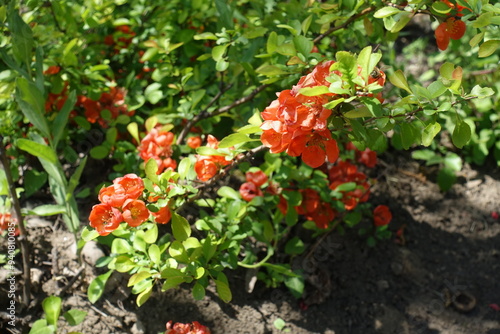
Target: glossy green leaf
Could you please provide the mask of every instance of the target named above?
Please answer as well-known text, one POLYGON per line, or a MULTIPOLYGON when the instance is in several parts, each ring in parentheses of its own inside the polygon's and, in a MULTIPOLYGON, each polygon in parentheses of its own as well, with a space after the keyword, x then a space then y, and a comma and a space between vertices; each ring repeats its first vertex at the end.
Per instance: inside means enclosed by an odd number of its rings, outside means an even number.
POLYGON ((76 326, 83 322, 87 314, 87 312, 80 310, 76 309, 72 309, 64 313, 63 316, 66 320, 70 326, 76 326))
POLYGON ((133 249, 131 245, 127 240, 121 238, 117 238, 113 240, 111 247, 111 253, 118 254, 123 254, 131 252, 133 252, 133 249))
POLYGON ((422 134, 422 145, 426 146, 430 146, 432 143, 435 137, 441 130, 441 126, 440 124, 436 122, 437 123, 432 123, 426 126, 422 134))
POLYGON ((161 253, 159 248, 158 245, 155 244, 151 244, 148 250, 148 254, 150 259, 153 263, 157 265, 160 264, 161 257, 161 253))
POLYGON ((251 141, 255 141, 245 134, 241 133, 234 133, 222 139, 219 144, 219 148, 229 148, 233 146, 251 141))
POLYGON ((295 236, 286 243, 285 248, 285 253, 291 255, 298 255, 303 253, 305 249, 305 247, 304 243, 299 237, 295 236))
POLYGON ((15 96, 17 101, 21 108, 21 110, 25 116, 41 133, 43 137, 48 138, 50 137, 50 132, 48 124, 45 117, 45 109, 44 111, 45 100, 42 93, 34 83, 23 77, 19 77, 16 81, 16 85, 17 87, 15 96))
POLYGON ((49 325, 53 325, 56 329, 57 327, 57 323, 61 310, 62 306, 62 302, 61 298, 54 296, 50 296, 46 298, 45 298, 42 303, 42 307, 44 311, 46 320, 49 325))
POLYGON ((192 292, 194 299, 198 300, 202 300, 205 296, 205 288, 201 284, 197 282, 193 287, 192 290, 192 292))
POLYGON ((158 174, 158 166, 156 160, 152 158, 150 158, 147 162, 145 166, 145 170, 146 176, 153 184, 158 184, 159 182, 157 172, 158 174))
POLYGON ((397 87, 405 90, 412 95, 412 91, 411 91, 405 76, 403 72, 401 70, 397 70, 394 74, 389 76, 389 80, 393 85, 397 87))
POLYGON ((481 58, 487 57, 493 54, 500 46, 500 40, 489 40, 480 45, 478 53, 478 56, 481 58))
POLYGON ((183 217, 174 212, 172 212, 172 231, 175 239, 179 241, 183 241, 187 239, 191 234, 191 228, 189 222, 183 217))
POLYGON ((376 11, 373 16, 376 18, 382 18, 390 16, 397 14, 401 12, 400 10, 394 7, 390 6, 386 6, 376 11))
POLYGON ((27 209, 23 210, 23 214, 29 215, 44 216, 50 216, 54 215, 63 214, 67 212, 66 210, 66 206, 62 205, 59 205, 48 204, 44 205, 41 205, 32 209, 27 209))
POLYGON ((57 159, 57 156, 53 149, 46 145, 40 144, 34 141, 22 138, 17 140, 16 144, 18 148, 27 152, 35 156, 46 160, 51 163, 56 163, 57 159))
POLYGON ((129 287, 133 286, 143 281, 144 280, 153 276, 153 273, 152 273, 148 271, 142 271, 135 274, 130 277, 127 286, 129 287))
POLYGON ((215 279, 216 289, 217 293, 221 300, 227 303, 229 303, 232 299, 232 294, 230 289, 228 283, 226 276, 221 272, 217 277, 216 281, 215 279))
POLYGON ((469 124, 461 120, 456 124, 456 125, 453 131, 452 137, 452 141, 454 145, 458 148, 461 148, 470 140, 471 136, 471 130, 469 124))
POLYGON ((142 306, 150 297, 152 293, 152 290, 153 286, 151 283, 151 286, 146 289, 139 294, 136 299, 136 303, 138 307, 142 306))
POLYGON ((31 29, 29 25, 25 22, 23 20, 18 13, 17 10, 10 10, 8 16, 9 26, 11 34, 11 40, 13 52, 15 57, 20 61, 29 66, 31 64, 32 54, 32 50, 34 45, 33 34, 31 29))

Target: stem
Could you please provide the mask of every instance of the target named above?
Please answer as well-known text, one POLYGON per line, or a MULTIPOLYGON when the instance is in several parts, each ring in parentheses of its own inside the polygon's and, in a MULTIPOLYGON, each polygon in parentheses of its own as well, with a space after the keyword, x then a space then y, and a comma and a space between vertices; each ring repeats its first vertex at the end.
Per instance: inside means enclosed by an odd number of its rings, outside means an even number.
POLYGON ((316 44, 317 43, 330 34, 334 32, 345 28, 350 24, 359 18, 371 12, 375 11, 376 8, 372 6, 365 9, 359 13, 352 16, 339 26, 332 26, 324 33, 318 36, 313 40, 314 44, 316 44))
POLYGON ((15 185, 12 178, 9 162, 7 158, 6 151, 3 145, 3 136, 0 135, 0 156, 2 165, 4 169, 7 180, 12 201, 17 218, 20 235, 18 239, 21 245, 23 264, 23 277, 24 281, 23 290, 23 299, 22 301, 25 306, 29 305, 31 296, 30 290, 31 288, 31 272, 30 274, 29 246, 27 238, 27 232, 25 228, 19 200, 17 196, 15 185))
POLYGON ((266 257, 257 263, 253 264, 246 264, 240 261, 238 261, 237 265, 245 268, 254 269, 259 267, 265 264, 274 253, 274 250, 271 248, 269 248, 266 257))

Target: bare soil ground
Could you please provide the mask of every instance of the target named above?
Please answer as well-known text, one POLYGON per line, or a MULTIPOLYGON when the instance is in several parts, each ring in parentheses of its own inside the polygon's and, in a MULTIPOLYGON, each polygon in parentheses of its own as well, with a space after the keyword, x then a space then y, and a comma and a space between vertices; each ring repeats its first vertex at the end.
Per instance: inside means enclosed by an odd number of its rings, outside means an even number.
MULTIPOLYGON (((313 251, 295 260, 295 265, 303 269, 307 276, 307 294, 302 301, 294 299, 285 288, 268 290, 258 282, 252 294, 246 292, 246 270, 230 273, 229 278, 233 293, 233 301, 229 304, 222 303, 212 291, 201 301, 194 301, 187 287, 162 293, 158 292, 141 308, 136 308, 134 298, 126 288, 127 276, 117 275, 113 277, 103 298, 93 305, 88 302, 85 292, 89 282, 98 272, 90 266, 82 268, 74 254, 72 236, 56 223, 33 218, 29 222, 33 252, 35 280, 34 293, 36 306, 47 296, 61 290, 79 271, 83 271, 73 285, 62 294, 64 310, 77 308, 89 312, 84 322, 74 328, 60 321, 60 333, 79 331, 87 334, 128 333, 164 333, 166 321, 189 322, 196 320, 211 328, 213 334, 232 333, 309 333, 340 334, 348 333, 441 334, 500 334, 500 313, 490 304, 500 304, 500 220, 493 218, 491 213, 500 211, 500 170, 492 167, 475 170, 466 166, 459 176, 457 184, 447 193, 441 193, 434 181, 436 170, 427 168, 403 156, 386 153, 372 175, 378 177, 371 200, 375 204, 386 204, 391 208, 394 218, 390 229, 394 231, 403 228, 403 238, 395 238, 371 248, 352 230, 343 235, 333 232, 312 247, 313 251), (283 332, 276 329, 273 323, 279 317, 287 323, 283 332)), ((43 315, 40 306, 19 311, 17 327, 13 329, 8 327, 3 313, 0 333, 28 333, 30 324, 43 315)), ((0 313, 7 308, 6 283, 0 281, 0 313)), ((17 282, 20 293, 22 281, 19 275, 17 282)))

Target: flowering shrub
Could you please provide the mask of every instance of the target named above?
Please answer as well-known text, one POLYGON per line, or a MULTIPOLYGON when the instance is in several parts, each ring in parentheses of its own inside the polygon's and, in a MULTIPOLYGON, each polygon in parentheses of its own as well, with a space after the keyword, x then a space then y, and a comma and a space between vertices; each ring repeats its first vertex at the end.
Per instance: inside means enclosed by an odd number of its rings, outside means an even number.
MULTIPOLYGON (((305 282, 301 269, 292 266, 292 259, 308 251, 304 236, 295 235, 298 225, 313 238, 352 227, 371 246, 390 237, 392 214, 385 204, 373 209, 369 201, 375 181, 367 175, 376 172, 377 154, 389 150, 412 149, 414 158, 441 165, 437 180, 443 190, 450 188, 463 162, 456 149, 465 148, 463 159, 482 164, 488 157, 500 162, 500 124, 494 108, 498 103, 497 64, 499 4, 486 1, 458 0, 380 1, 345 1, 333 4, 310 1, 286 2, 277 4, 252 1, 243 6, 222 0, 186 2, 175 0, 162 4, 105 0, 93 5, 34 1, 0 8, 3 29, 1 57, 3 62, 0 102, 6 111, 0 115, 1 145, 9 143, 17 179, 26 187, 38 180, 37 189, 48 186, 57 204, 52 213, 62 213, 69 230, 80 232, 77 198, 91 196, 99 200, 89 214, 90 227, 81 232, 84 242, 95 238, 109 247, 109 254, 98 263, 109 268, 89 286, 88 297, 97 302, 112 271, 126 272, 138 306, 147 301, 159 283, 164 291, 189 283, 195 299, 203 299, 211 282, 222 300, 229 302, 232 296, 226 271, 240 267, 254 269, 267 287, 285 284, 297 299, 302 295, 305 282), (404 62, 399 64, 393 50, 403 48, 402 55, 413 61, 411 52, 397 36, 417 14, 430 19, 428 40, 436 39, 437 48, 427 50, 429 63, 424 74, 410 72, 404 62), (105 176, 85 169, 86 160, 103 160, 105 176), (29 155, 37 156, 39 163, 17 169, 29 160, 29 155), (79 183, 82 174, 93 184, 79 183)), ((167 331, 204 330, 196 324, 167 326, 167 331)))

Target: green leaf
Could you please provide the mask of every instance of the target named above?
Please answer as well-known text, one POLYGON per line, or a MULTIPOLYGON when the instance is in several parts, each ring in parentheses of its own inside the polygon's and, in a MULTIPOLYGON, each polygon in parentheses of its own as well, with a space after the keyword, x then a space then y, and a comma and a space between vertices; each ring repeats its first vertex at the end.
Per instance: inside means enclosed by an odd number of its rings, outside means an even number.
POLYGON ((285 248, 285 253, 291 255, 296 255, 301 254, 305 251, 305 246, 303 242, 299 237, 295 236, 295 237, 291 239, 286 243, 285 248))
POLYGON ((111 248, 111 253, 118 254, 123 254, 131 252, 133 252, 133 248, 127 240, 120 238, 115 238, 112 243, 111 248))
POLYGON ((175 238, 179 241, 183 241, 187 239, 191 234, 191 229, 190 225, 187 220, 183 217, 174 212, 172 212, 172 231, 175 238))
POLYGON ((432 99, 434 99, 440 96, 446 92, 447 91, 447 87, 440 81, 434 81, 436 82, 432 82, 427 88, 428 92, 429 92, 432 99))
POLYGON ((241 198, 238 192, 234 189, 230 187, 226 186, 223 186, 217 190, 217 195, 221 196, 222 197, 231 199, 236 200, 240 200, 241 198))
POLYGON ((417 143, 420 143, 420 134, 419 130, 416 129, 413 124, 409 123, 403 123, 400 125, 401 131, 401 136, 402 144, 404 149, 408 149, 413 145, 417 143))
POLYGON ((279 330, 281 331, 282 330, 285 328, 286 324, 284 320, 280 318, 277 318, 273 323, 274 327, 279 330))
POLYGON ((480 45, 478 53, 478 56, 481 58, 487 57, 491 55, 499 48, 500 44, 500 40, 489 40, 480 45))
POLYGON ((453 8, 449 6, 443 2, 437 1, 432 4, 432 11, 433 9, 436 13, 444 15, 449 13, 452 9, 453 8))
POLYGON ((153 273, 152 273, 148 271, 141 271, 131 276, 128 282, 127 286, 130 287, 135 285, 143 281, 144 280, 153 276, 153 273))
POLYGON ((99 159, 98 160, 106 158, 109 154, 110 152, 110 148, 103 145, 98 145, 100 146, 93 147, 90 151, 90 156, 95 159, 99 159))
POLYGON ((481 14, 474 22, 473 20, 472 27, 476 28, 482 28, 487 26, 490 25, 492 17, 493 17, 494 13, 490 12, 488 12, 481 14))
POLYGON ((217 294, 218 294, 222 301, 228 303, 230 302, 232 298, 232 294, 230 289, 228 283, 226 276, 221 272, 220 272, 217 277, 215 281, 217 294))
POLYGON ((456 181, 456 177, 455 172, 453 169, 449 168, 444 168, 439 171, 437 178, 437 182, 439 186, 442 191, 448 191, 453 185, 456 181))
POLYGON ((221 45, 215 46, 212 50, 212 57, 216 62, 222 59, 223 59, 225 52, 229 44, 223 44, 225 45, 221 45))
POLYGON ((471 136, 471 129, 469 125, 465 122, 461 120, 456 124, 456 125, 453 131, 452 137, 452 141, 454 145, 458 148, 461 148, 470 140, 471 136))
POLYGON ((157 173, 158 171, 158 166, 156 160, 152 158, 150 158, 147 162, 145 166, 145 170, 146 176, 153 184, 158 184, 159 182, 157 173))
POLYGON ((398 32, 404 28, 410 21, 413 18, 414 14, 415 13, 406 12, 402 12, 397 16, 399 16, 399 20, 396 23, 390 30, 391 33, 395 33, 398 32))
POLYGON ((42 205, 34 208, 32 209, 25 209, 23 210, 23 214, 28 215, 45 216, 49 216, 67 213, 66 208, 67 207, 63 205, 59 205, 45 204, 47 205, 42 205))
POLYGON ((196 151, 199 155, 210 156, 214 155, 217 156, 225 156, 225 154, 221 153, 215 149, 207 146, 201 146, 196 149, 196 151))
POLYGON ((361 106, 361 107, 351 110, 344 114, 344 117, 352 119, 355 118, 370 117, 374 116, 370 110, 365 106, 361 106))
POLYGON ((463 163, 461 157, 454 153, 448 153, 444 159, 443 164, 444 162, 445 167, 449 168, 456 172, 458 172, 462 169, 463 163))
POLYGON ((57 323, 61 310, 62 305, 62 301, 61 298, 55 296, 52 296, 45 298, 42 303, 42 307, 44 311, 46 320, 49 325, 53 325, 56 329, 57 327, 57 323))
POLYGON ((48 138, 50 137, 50 132, 48 124, 45 117, 45 112, 44 108, 45 102, 43 95, 34 83, 20 76, 16 81, 16 88, 17 86, 15 97, 24 115, 41 133, 43 137, 48 138))
POLYGON ((21 61, 29 66, 31 63, 32 55, 32 51, 34 44, 32 31, 28 24, 20 17, 17 11, 11 10, 8 16, 9 26, 11 33, 12 38, 11 39, 12 47, 14 55, 19 61, 21 61))
POLYGON ((51 163, 57 163, 57 156, 53 149, 46 145, 40 144, 34 141, 22 138, 17 140, 16 145, 19 149, 23 150, 35 156, 46 160, 51 163))
POLYGON ((441 125, 440 124, 436 122, 437 123, 432 123, 428 125, 427 125, 422 134, 422 145, 426 146, 426 147, 431 145, 435 136, 439 133, 441 129, 441 125))
POLYGON ((299 36, 294 36, 293 40, 296 50, 300 53, 305 56, 308 56, 314 45, 313 41, 306 37, 301 35, 297 35, 299 36))
POLYGON ((401 70, 397 70, 394 74, 389 76, 389 80, 393 85, 397 87, 405 90, 412 95, 412 91, 411 91, 405 76, 403 72, 401 70))
POLYGON ((172 288, 174 288, 185 282, 185 277, 181 276, 183 277, 177 277, 167 278, 163 285, 162 286, 162 291, 166 291, 172 288))
POLYGON ((272 31, 269 35, 266 46, 267 50, 267 53, 270 54, 274 53, 277 48, 278 38, 278 36, 276 32, 274 31, 272 31))
POLYGON ((75 326, 81 323, 85 318, 87 314, 87 312, 80 310, 76 309, 72 309, 64 313, 63 316, 66 320, 70 326, 75 326))
POLYGON ((230 5, 227 1, 223 0, 215 0, 216 9, 219 14, 219 18, 220 18, 219 22, 227 29, 232 29, 234 28, 233 15, 230 5))
POLYGON ((143 238, 146 243, 151 244, 155 243, 158 237, 158 226, 155 224, 153 224, 151 228, 146 231, 143 238))
POLYGON ((32 326, 30 330, 29 334, 55 334, 56 330, 54 326, 52 325, 48 325, 46 320, 44 319, 40 319, 36 321, 35 321, 32 326))
POLYGON ((116 271, 123 273, 128 272, 133 269, 136 265, 131 259, 130 257, 125 255, 120 255, 122 256, 117 257, 114 264, 115 266, 116 271))
POLYGON ((314 87, 306 87, 302 88, 299 90, 299 94, 306 96, 316 96, 330 93, 329 88, 330 87, 322 86, 316 86, 314 87))
POLYGON ((376 11, 373 16, 376 18, 382 18, 391 16, 397 14, 401 12, 400 10, 394 7, 388 6, 386 6, 376 11))
POLYGON ((159 265, 160 263, 161 257, 161 253, 159 248, 158 245, 154 244, 151 244, 148 250, 148 254, 150 259, 154 264, 159 265))
POLYGON ((95 229, 91 228, 88 226, 87 226, 82 230, 81 235, 82 239, 86 242, 96 239, 99 235, 99 234, 95 229))
POLYGON ((68 182, 68 186, 66 190, 67 196, 69 199, 68 195, 73 197, 73 193, 77 186, 78 186, 80 178, 82 174, 87 161, 87 156, 85 156, 83 160, 82 159, 80 163, 68 182))
MULTIPOLYGON (((234 133, 222 139, 219 144, 219 148, 229 148, 238 144, 247 143, 245 142, 254 141, 250 137, 245 134, 241 133, 237 132, 239 133, 234 133)), ((261 139, 257 139, 255 140, 259 140, 261 139)))
POLYGON ((73 108, 76 102, 76 92, 72 91, 68 96, 68 97, 62 108, 58 113, 52 124, 53 144, 54 147, 57 147, 57 145, 62 136, 63 133, 66 128, 67 120, 68 122, 69 115, 73 108))
POLYGON ((483 98, 494 95, 494 90, 488 87, 482 87, 478 85, 477 85, 473 87, 470 94, 472 96, 476 96, 479 98, 483 98))
POLYGON ((140 143, 138 127, 137 123, 134 122, 127 125, 127 129, 132 136, 136 141, 138 143, 140 143))
POLYGON ((469 44, 472 48, 476 46, 483 40, 485 33, 486 32, 481 32, 477 34, 469 41, 469 44))
POLYGON ((284 282, 287 287, 295 298, 301 298, 303 294, 305 285, 303 276, 302 276, 296 275, 298 276, 286 276, 284 282))
MULTIPOLYGON (((24 196, 29 197, 34 193, 40 189, 47 181, 47 174, 44 172, 40 172, 34 169, 30 170, 27 170, 24 174, 24 185, 25 191, 24 196)), ((0 181, 2 178, 0 174, 0 176, 0 181)), ((0 195, 4 195, 1 193, 0 191, 0 195)))
POLYGON ((152 292, 153 285, 151 284, 147 289, 143 291, 137 296, 136 303, 138 307, 142 306, 150 297, 152 292))
POLYGON ((198 282, 193 286, 192 291, 192 293, 195 300, 202 300, 205 296, 206 292, 204 287, 198 282))

